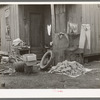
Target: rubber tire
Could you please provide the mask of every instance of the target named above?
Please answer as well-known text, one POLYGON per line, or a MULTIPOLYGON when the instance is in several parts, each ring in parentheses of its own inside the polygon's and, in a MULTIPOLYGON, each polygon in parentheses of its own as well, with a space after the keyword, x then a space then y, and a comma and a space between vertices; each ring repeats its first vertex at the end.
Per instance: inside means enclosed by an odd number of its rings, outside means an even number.
POLYGON ((40 69, 45 70, 43 69, 48 69, 48 66, 49 68, 53 58, 53 54, 51 50, 50 50, 46 52, 43 56, 40 63, 40 69), (45 59, 49 54, 50 56, 50 57, 46 65, 43 64, 43 63, 45 59))

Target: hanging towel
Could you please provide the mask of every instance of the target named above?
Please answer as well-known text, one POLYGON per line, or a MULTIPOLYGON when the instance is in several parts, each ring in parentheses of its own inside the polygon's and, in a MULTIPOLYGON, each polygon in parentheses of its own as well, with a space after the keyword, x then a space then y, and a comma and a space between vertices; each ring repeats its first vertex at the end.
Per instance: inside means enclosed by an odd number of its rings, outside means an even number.
POLYGON ((88 23, 86 26, 87 30, 86 28, 86 49, 89 49, 90 51, 90 40, 91 42, 90 37, 90 25, 88 23))
POLYGON ((76 35, 79 34, 78 31, 78 25, 77 24, 68 22, 67 25, 67 34, 72 35, 72 34, 76 35))
POLYGON ((85 49, 90 49, 90 25, 88 24, 82 24, 81 29, 81 31, 79 43, 79 47, 80 49, 84 49, 85 46, 87 48, 85 49))
POLYGON ((47 30, 49 37, 51 34, 51 24, 49 25, 47 25, 47 30))

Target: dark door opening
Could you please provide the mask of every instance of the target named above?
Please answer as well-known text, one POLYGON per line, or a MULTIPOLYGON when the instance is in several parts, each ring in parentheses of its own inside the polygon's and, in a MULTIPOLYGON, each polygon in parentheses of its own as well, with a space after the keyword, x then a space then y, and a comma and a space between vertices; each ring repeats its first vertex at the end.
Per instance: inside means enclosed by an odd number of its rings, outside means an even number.
POLYGON ((43 46, 44 48, 43 39, 44 41, 43 36, 44 36, 43 33, 43 25, 42 27, 43 23, 43 18, 41 13, 30 13, 30 38, 31 52, 35 53, 37 55, 37 59, 41 59, 41 58, 43 54, 43 46))

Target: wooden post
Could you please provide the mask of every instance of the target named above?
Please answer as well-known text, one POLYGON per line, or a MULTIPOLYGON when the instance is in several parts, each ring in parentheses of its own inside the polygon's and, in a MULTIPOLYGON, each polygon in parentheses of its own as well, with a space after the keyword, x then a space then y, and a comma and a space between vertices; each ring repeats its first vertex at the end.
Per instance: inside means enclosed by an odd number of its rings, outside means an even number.
POLYGON ((54 6, 55 5, 51 4, 51 19, 52 31, 52 40, 54 38, 55 30, 55 15, 54 6))
POLYGON ((65 10, 65 6, 62 7, 63 6, 57 5, 55 5, 59 7, 54 8, 56 7, 53 5, 51 5, 51 14, 52 20, 51 18, 52 22, 52 33, 53 47, 54 61, 54 65, 55 65, 59 62, 61 62, 65 60, 66 58, 66 54, 65 56, 67 45, 67 43, 66 38, 63 37, 60 41, 58 34, 55 32, 60 32, 61 31, 65 33, 66 31, 66 21, 65 23, 66 19, 66 16, 65 18, 66 13, 65 10), (54 17, 59 15, 61 17, 56 19, 56 17, 54 17), (61 13, 59 9, 57 8, 61 7, 61 12, 62 11, 61 13), (56 21, 60 23, 58 25, 56 22, 56 21), (60 28, 62 29, 59 29, 60 28))
MULTIPOLYGON (((54 4, 51 4, 51 20, 52 32, 52 41, 54 41, 55 33, 55 15, 54 4)), ((55 57, 54 48, 54 44, 52 48, 54 60, 53 65, 55 64, 55 57)))

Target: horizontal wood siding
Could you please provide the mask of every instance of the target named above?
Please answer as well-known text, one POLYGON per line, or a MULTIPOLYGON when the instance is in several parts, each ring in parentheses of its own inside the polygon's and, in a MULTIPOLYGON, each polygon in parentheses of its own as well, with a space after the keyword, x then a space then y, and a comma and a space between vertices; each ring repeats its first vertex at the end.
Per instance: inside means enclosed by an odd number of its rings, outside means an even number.
POLYGON ((12 42, 13 40, 19 37, 19 26, 18 11, 18 5, 7 5, 9 6, 4 6, 0 9, 2 13, 1 18, 1 50, 9 52, 11 52, 11 48, 12 42), (6 28, 5 17, 5 9, 6 9, 9 8, 10 12, 9 18, 10 24, 10 30, 11 38, 10 39, 6 39, 6 34, 5 36, 6 32, 6 28))
MULTIPOLYGON (((100 53, 100 6, 97 4, 94 4, 90 5, 82 5, 82 23, 85 24, 90 24, 91 34, 91 49, 89 54, 96 54, 100 53)), ((88 52, 85 52, 85 54, 88 54, 88 52)))

